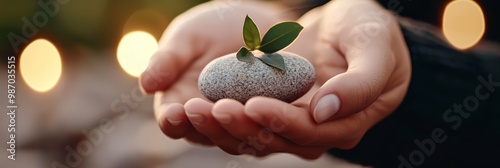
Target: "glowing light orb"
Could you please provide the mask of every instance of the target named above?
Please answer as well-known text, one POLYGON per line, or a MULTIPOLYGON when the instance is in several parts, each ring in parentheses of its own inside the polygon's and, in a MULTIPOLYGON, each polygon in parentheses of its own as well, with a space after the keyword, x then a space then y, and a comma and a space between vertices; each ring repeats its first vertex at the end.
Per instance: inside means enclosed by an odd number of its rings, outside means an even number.
POLYGON ((485 21, 483 12, 480 6, 475 2, 471 0, 456 0, 451 2, 446 6, 443 17, 443 31, 446 38, 453 46, 459 49, 466 49, 471 47, 478 43, 484 34, 485 30, 485 21))
POLYGON ((26 84, 36 91, 41 92, 45 92, 49 90, 54 87, 57 83, 61 75, 62 71, 62 64, 61 60, 60 55, 57 49, 50 41, 43 39, 37 39, 29 44, 22 53, 20 57, 20 68, 21 74, 26 84))
POLYGON ((117 58, 119 63, 124 71, 132 76, 137 77, 146 69, 150 58, 158 48, 157 40, 150 34, 146 32, 140 31, 135 31, 127 34, 122 38, 118 46, 117 53, 117 58))

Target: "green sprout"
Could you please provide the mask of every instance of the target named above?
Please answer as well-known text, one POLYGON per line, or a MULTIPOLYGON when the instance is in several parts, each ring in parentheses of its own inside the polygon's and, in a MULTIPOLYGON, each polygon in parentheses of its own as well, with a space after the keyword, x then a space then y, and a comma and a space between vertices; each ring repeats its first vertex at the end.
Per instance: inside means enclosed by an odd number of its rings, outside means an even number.
POLYGON ((243 31, 243 38, 245 45, 238 51, 237 56, 238 61, 248 62, 249 63, 253 61, 252 57, 255 57, 252 51, 258 50, 264 53, 262 56, 256 57, 264 63, 268 65, 279 69, 283 71, 286 71, 284 60, 280 54, 276 53, 281 50, 290 45, 298 36, 303 29, 301 25, 296 22, 285 22, 279 23, 273 26, 269 29, 261 40, 259 30, 258 28, 251 18, 247 15, 244 22, 243 31))

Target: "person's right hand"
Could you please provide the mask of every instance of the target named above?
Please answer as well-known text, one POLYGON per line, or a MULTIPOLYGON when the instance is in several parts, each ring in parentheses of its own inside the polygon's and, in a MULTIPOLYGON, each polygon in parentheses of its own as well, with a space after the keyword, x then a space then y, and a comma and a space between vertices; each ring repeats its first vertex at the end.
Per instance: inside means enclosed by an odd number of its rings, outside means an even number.
POLYGON ((200 144, 212 145, 212 142, 201 134, 197 133, 190 122, 181 122, 187 120, 184 111, 183 104, 194 97, 202 98, 197 86, 198 77, 204 66, 217 57, 237 51, 243 45, 242 34, 242 28, 245 16, 248 14, 257 24, 261 30, 266 30, 271 26, 276 23, 287 19, 278 7, 260 2, 234 1, 229 2, 225 1, 214 1, 200 5, 189 10, 176 18, 168 27, 160 39, 158 51, 152 56, 149 66, 142 74, 139 80, 141 87, 145 93, 150 94, 155 93, 154 108, 156 117, 160 126, 165 134, 173 138, 184 138, 189 141, 200 144), (176 129, 165 130, 165 128, 172 128, 174 125, 176 129), (168 122, 161 120, 169 118, 168 122))

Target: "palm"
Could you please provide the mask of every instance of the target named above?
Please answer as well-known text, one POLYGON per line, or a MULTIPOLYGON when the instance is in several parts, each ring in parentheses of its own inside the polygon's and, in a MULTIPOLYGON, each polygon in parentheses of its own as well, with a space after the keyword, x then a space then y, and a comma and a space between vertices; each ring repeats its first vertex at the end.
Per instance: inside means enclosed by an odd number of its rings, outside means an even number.
MULTIPOLYGON (((176 19, 166 31, 160 45, 161 48, 169 48, 182 52, 183 50, 187 51, 188 55, 180 55, 183 57, 192 57, 188 65, 183 70, 177 69, 179 76, 173 81, 169 81, 170 85, 163 91, 155 92, 155 108, 161 104, 170 103, 180 103, 184 104, 189 99, 202 96, 198 90, 197 83, 198 77, 203 68, 212 60, 220 56, 236 51, 242 44, 241 37, 237 35, 242 31, 233 25, 236 21, 236 17, 228 18, 223 21, 219 20, 215 11, 205 10, 194 10, 197 12, 188 12, 176 19), (199 29, 201 25, 205 29, 199 29), (222 23, 220 24, 213 24, 215 23, 222 23)), ((169 57, 167 54, 163 56, 169 57)))

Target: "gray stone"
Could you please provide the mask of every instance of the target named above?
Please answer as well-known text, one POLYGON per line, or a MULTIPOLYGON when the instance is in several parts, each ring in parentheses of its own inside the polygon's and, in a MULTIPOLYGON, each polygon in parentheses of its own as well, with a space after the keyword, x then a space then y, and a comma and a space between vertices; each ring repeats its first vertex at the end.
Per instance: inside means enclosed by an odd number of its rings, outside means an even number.
POLYGON ((205 97, 214 102, 224 98, 230 98, 244 103, 251 98, 257 96, 262 96, 275 98, 289 103, 296 100, 308 92, 314 84, 316 76, 314 68, 310 62, 300 56, 286 52, 279 52, 284 58, 286 68, 286 72, 280 70, 265 64, 256 58, 250 63, 242 62, 237 60, 236 53, 229 54, 218 58, 212 61, 204 68, 199 77, 198 86, 201 92, 205 97))

